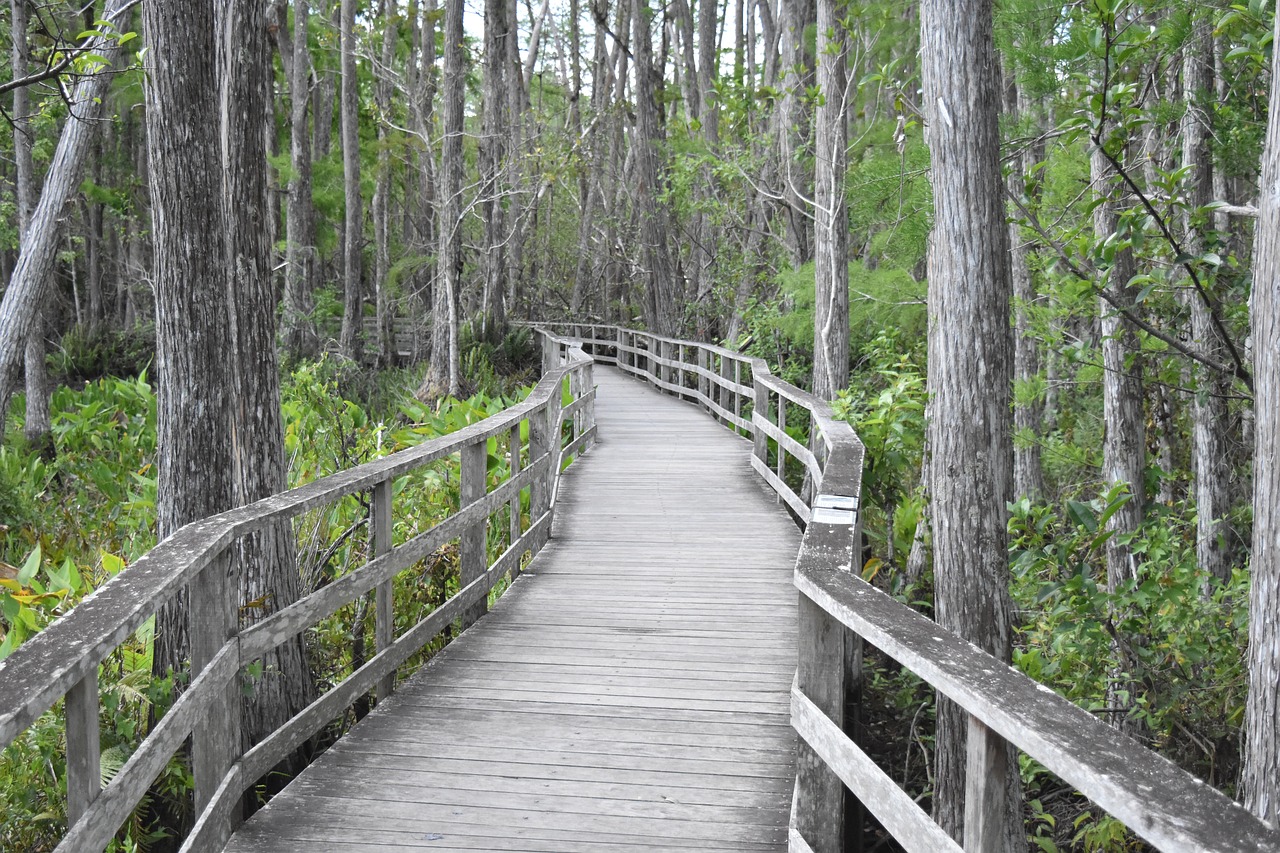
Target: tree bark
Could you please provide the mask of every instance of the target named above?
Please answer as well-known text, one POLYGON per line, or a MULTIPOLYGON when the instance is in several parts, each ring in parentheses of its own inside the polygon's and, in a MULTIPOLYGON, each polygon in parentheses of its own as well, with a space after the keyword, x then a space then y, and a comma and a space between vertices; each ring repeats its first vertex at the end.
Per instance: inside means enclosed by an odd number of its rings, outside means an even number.
MULTIPOLYGON (((484 223, 484 252, 481 258, 483 323, 487 329, 501 330, 505 325, 504 296, 504 280, 507 274, 506 249, 508 230, 504 215, 506 182, 507 134, 512 125, 507 80, 508 75, 516 71, 509 66, 511 52, 508 43, 514 36, 508 0, 485 0, 484 24, 483 134, 479 148, 481 217, 484 223)), ((516 155, 519 150, 511 149, 510 156, 516 155)))
MULTIPOLYGON (((97 73, 79 80, 71 98, 74 107, 63 128, 38 201, 34 207, 18 259, 0 305, 0 412, 6 411, 15 386, 17 368, 25 356, 28 340, 37 324, 37 316, 48 297, 49 283, 56 259, 60 232, 59 221, 62 211, 78 189, 85 159, 96 133, 96 120, 101 115, 110 78, 107 73, 97 73)), ((120 51, 116 39, 89 38, 88 52, 101 56, 107 66, 113 64, 120 51)), ((123 11, 132 0, 109 0, 102 18, 124 28, 123 11)))
POLYGON ((312 207, 312 150, 307 118, 310 93, 311 67, 307 27, 310 10, 309 0, 294 0, 294 13, 291 73, 289 77, 290 102, 290 156, 293 175, 289 185, 286 226, 287 260, 282 316, 284 351, 294 358, 312 358, 318 354, 319 342, 313 318, 316 258, 314 215, 312 207))
MULTIPOLYGON (((219 44, 224 212, 231 333, 235 344, 233 368, 233 445, 235 456, 235 503, 240 506, 282 491, 288 486, 276 346, 276 301, 271 272, 272 242, 268 225, 267 142, 265 133, 272 80, 266 9, 258 0, 226 0, 220 11, 219 44)), ((295 602, 301 595, 292 524, 285 520, 239 542, 240 611, 242 625, 253 624, 295 602)), ((314 693, 300 635, 263 658, 263 674, 244 698, 242 731, 251 744, 260 741, 305 707, 314 693)))
POLYGON ((374 288, 375 295, 377 363, 383 366, 390 365, 396 354, 394 317, 389 290, 390 266, 390 200, 392 188, 392 163, 388 144, 391 115, 391 72, 397 35, 396 16, 396 4, 388 0, 382 1, 383 32, 380 65, 375 76, 375 97, 379 115, 377 128, 378 148, 378 160, 373 207, 375 238, 375 259, 374 288))
POLYGON ((344 184, 345 211, 343 243, 343 279, 344 307, 339 346, 343 355, 358 363, 363 359, 363 311, 362 266, 363 214, 360 184, 360 160, 358 114, 358 83, 356 67, 355 20, 355 0, 341 0, 340 38, 341 42, 341 85, 340 110, 344 184))
POLYGON ((650 24, 652 13, 647 0, 632 0, 633 45, 636 85, 636 121, 634 149, 638 182, 634 190, 640 225, 640 241, 644 257, 645 313, 649 329, 661 335, 674 335, 679 322, 680 306, 676 304, 675 268, 670 253, 668 215, 665 204, 658 198, 662 191, 660 181, 666 170, 660 150, 659 121, 654 79, 657 73, 653 63, 650 24))
MULTIPOLYGON (((1114 590, 1119 584, 1134 577, 1131 549, 1119 538, 1137 530, 1142 520, 1145 503, 1144 479, 1145 449, 1145 427, 1143 417, 1143 398, 1137 339, 1133 327, 1117 313, 1107 300, 1100 298, 1099 305, 1103 355, 1104 440, 1103 453, 1103 477, 1109 488, 1121 483, 1129 490, 1130 500, 1108 520, 1107 529, 1113 532, 1107 543, 1108 589, 1114 590)), ((1093 213, 1094 237, 1101 242, 1114 234, 1117 226, 1112 187, 1117 181, 1114 170, 1101 149, 1095 148, 1090 162, 1095 197, 1099 199, 1093 213)), ((1134 260, 1131 250, 1123 248, 1116 251, 1113 266, 1105 275, 1104 288, 1122 305, 1133 305, 1133 291, 1127 284, 1134 276, 1134 260)))
MULTIPOLYGON (((231 441, 234 341, 231 328, 220 174, 209 166, 220 162, 216 24, 213 0, 151 0, 143 5, 144 32, 153 62, 146 87, 149 164, 155 251, 158 511, 158 538, 163 539, 188 523, 228 509, 234 505, 236 455, 231 441)), ((158 613, 153 669, 158 675, 181 668, 189 650, 185 593, 158 613)), ((190 608, 213 607, 211 602, 190 601, 190 608)))
MULTIPOLYGON (((931 393, 926 440, 929 448, 930 523, 933 536, 937 622, 1006 662, 1011 658, 1011 607, 1006 525, 1013 486, 1010 391, 1012 383, 1011 280, 999 147, 1000 74, 993 44, 992 0, 924 0, 921 5, 921 49, 927 136, 931 152, 935 215, 928 260, 928 382, 931 393)), ((934 809, 934 817, 956 840, 963 840, 967 718, 959 706, 939 696, 934 809)), ((1009 746, 1001 838, 1007 851, 1025 850, 1016 755, 1009 746)))
MULTIPOLYGON (((1260 818, 1280 827, 1280 295, 1280 86, 1271 86, 1267 126, 1262 161, 1254 261, 1254 285, 1251 308, 1254 354, 1254 396, 1255 420, 1253 520, 1248 656, 1249 691, 1246 707, 1242 784, 1244 805, 1260 818)), ((1280 52, 1272 57, 1272 80, 1280 80, 1280 52)), ((1280 41, 1280 17, 1276 18, 1274 36, 1280 41)))
POLYGON ((816 110, 815 155, 815 309, 813 393, 823 400, 834 399, 837 392, 849 384, 849 365, 848 215, 845 192, 847 133, 845 117, 847 86, 847 34, 839 18, 836 0, 817 0, 817 82, 820 99, 816 110))
MULTIPOLYGON (((1197 363, 1192 368, 1196 386, 1193 409, 1193 447, 1197 520, 1196 551, 1200 570, 1222 581, 1230 579, 1230 554, 1224 540, 1228 532, 1223 520, 1230 508, 1230 468, 1227 440, 1232 431, 1226 403, 1230 379, 1197 363)), ((1194 256, 1206 251, 1205 230, 1213 224, 1201 210, 1214 200, 1213 179, 1214 168, 1207 124, 1213 91, 1214 57, 1211 23, 1206 14, 1195 14, 1192 34, 1184 49, 1183 79, 1187 109, 1183 120, 1183 166, 1189 169, 1187 180, 1186 252, 1194 256)), ((1193 340, 1201 353, 1223 364, 1228 360, 1227 349, 1213 322, 1211 310, 1196 293, 1189 294, 1193 340)), ((1201 265, 1199 275, 1211 293, 1214 282, 1209 267, 1201 265)))
POLYGON ((785 247, 793 268, 799 268, 813 258, 812 224, 809 213, 813 174, 806 161, 811 141, 811 114, 806 100, 808 88, 814 84, 815 59, 808 47, 807 31, 817 18, 813 0, 789 0, 782 4, 782 51, 783 97, 777 114, 779 143, 780 175, 783 179, 782 195, 785 201, 785 247))
POLYGON ((465 80, 463 44, 463 0, 446 0, 444 42, 444 121, 440 171, 439 263, 433 302, 433 329, 429 369, 417 396, 423 399, 432 400, 459 393, 458 338, 459 315, 458 300, 461 292, 462 256, 463 115, 465 80))
MULTIPOLYGON (((1038 500, 1044 496, 1044 483, 1040 444, 1042 429, 1043 402, 1039 398, 1027 399, 1025 389, 1038 377, 1040 366, 1039 343, 1031 326, 1030 307, 1037 299, 1030 263, 1031 249, 1016 218, 1011 218, 1008 227, 1009 231, 1014 302, 1014 385, 1024 389, 1024 398, 1019 400, 1015 393, 1014 414, 1014 497, 1038 500)), ((1022 152, 1013 158, 1008 180, 1008 191, 1016 198, 1022 198, 1026 191, 1027 179, 1043 156, 1043 146, 1028 144, 1022 152)), ((1011 112, 1025 118, 1034 108, 1010 75, 1006 87, 1011 112)))

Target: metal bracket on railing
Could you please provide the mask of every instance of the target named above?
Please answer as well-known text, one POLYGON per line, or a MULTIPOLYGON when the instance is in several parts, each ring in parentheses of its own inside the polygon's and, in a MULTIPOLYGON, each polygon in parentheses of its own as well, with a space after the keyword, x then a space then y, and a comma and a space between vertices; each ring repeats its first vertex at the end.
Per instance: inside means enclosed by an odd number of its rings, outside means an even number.
POLYGON ((814 501, 810 522, 838 525, 852 526, 855 521, 855 515, 858 505, 858 500, 854 497, 839 495, 819 494, 814 501))

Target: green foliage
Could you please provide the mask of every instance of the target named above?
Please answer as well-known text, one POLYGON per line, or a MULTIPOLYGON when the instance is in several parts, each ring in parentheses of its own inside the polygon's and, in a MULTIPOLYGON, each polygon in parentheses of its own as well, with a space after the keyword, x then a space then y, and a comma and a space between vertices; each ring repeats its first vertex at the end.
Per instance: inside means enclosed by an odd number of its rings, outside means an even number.
POLYGON ((1152 746, 1214 784, 1231 787, 1238 761, 1235 744, 1242 724, 1246 678, 1240 649, 1245 647, 1248 576, 1239 569, 1225 585, 1205 576, 1195 564, 1194 522, 1175 510, 1150 517, 1137 532, 1123 537, 1138 563, 1136 577, 1108 591, 1105 576, 1106 521, 1130 496, 1119 487, 1093 501, 1067 501, 1065 518, 1046 506, 1023 499, 1011 505, 1010 528, 1014 605, 1023 616, 1014 661, 1023 671, 1092 711, 1104 712, 1109 685, 1127 695, 1132 729, 1152 746))
POLYGON ((95 327, 75 326, 64 335, 49 357, 50 368, 54 377, 63 384, 92 381, 104 376, 133 377, 143 372, 155 358, 155 330, 152 324, 125 329, 115 329, 104 326, 95 327))
POLYGON ((906 336, 896 330, 886 330, 861 349, 849 389, 840 392, 832 407, 836 415, 849 421, 866 447, 863 475, 863 528, 875 553, 862 570, 869 581, 885 566, 891 567, 892 584, 901 583, 896 571, 902 568, 911 549, 925 504, 918 492, 924 442, 926 391, 921 352, 905 344, 906 336))

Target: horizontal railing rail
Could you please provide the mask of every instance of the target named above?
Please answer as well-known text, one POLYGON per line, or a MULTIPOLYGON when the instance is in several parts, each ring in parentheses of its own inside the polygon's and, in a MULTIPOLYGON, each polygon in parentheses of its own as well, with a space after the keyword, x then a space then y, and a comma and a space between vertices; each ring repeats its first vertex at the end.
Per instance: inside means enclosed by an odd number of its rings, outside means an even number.
POLYGON ((490 589, 505 574, 517 575, 525 555, 536 553, 548 540, 560 470, 595 441, 593 363, 577 343, 544 331, 544 376, 525 401, 462 430, 181 528, 0 662, 0 747, 6 747, 65 696, 68 830, 56 850, 73 853, 103 849, 127 820, 170 759, 191 739, 197 820, 182 851, 220 851, 235 826, 242 793, 358 699, 372 691, 381 700, 394 690, 396 669, 456 621, 464 628, 485 612, 490 589), (239 627, 231 550, 239 538, 361 492, 370 492, 370 561, 242 631, 239 627), (98 672, 107 657, 183 588, 189 589, 191 661, 188 686, 104 788, 100 772, 98 672), (367 593, 374 593, 376 654, 270 735, 244 752, 239 728, 241 672, 263 656, 367 593), (457 453, 461 495, 459 511, 397 546, 392 542, 393 482, 410 472, 457 453), (454 539, 459 542, 460 590, 398 637, 394 634, 393 578, 454 539), (507 440, 510 474, 490 491, 486 463, 490 439, 507 440), (486 552, 486 528, 504 507, 509 507, 508 547, 490 564, 486 552), (522 524, 522 493, 528 491, 529 525, 522 524))
POLYGON ((858 571, 861 517, 859 506, 864 449, 851 427, 833 415, 828 403, 774 376, 764 362, 721 347, 599 324, 556 324, 554 329, 580 339, 597 360, 608 362, 666 392, 697 403, 728 428, 753 440, 752 465, 805 527, 793 577, 800 594, 797 669, 791 697, 793 725, 801 740, 789 841, 790 851, 843 851, 845 785, 903 847, 911 851, 997 850, 999 818, 991 813, 1000 801, 1006 740, 1051 771, 1158 849, 1169 851, 1280 851, 1280 833, 1231 799, 1079 707, 863 581, 858 571), (966 835, 963 846, 952 840, 915 801, 843 731, 845 685, 860 664, 862 640, 874 645, 969 713, 966 835), (788 432, 797 415, 808 420, 808 444, 788 432), (787 463, 797 463, 804 483, 797 492, 787 474, 787 463))

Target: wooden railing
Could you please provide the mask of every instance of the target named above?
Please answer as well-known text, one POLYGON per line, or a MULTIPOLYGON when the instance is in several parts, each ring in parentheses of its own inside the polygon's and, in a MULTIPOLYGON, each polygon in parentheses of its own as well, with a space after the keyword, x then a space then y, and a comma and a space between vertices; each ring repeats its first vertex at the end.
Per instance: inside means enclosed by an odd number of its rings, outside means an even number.
POLYGON ((65 696, 68 831, 56 850, 71 853, 102 850, 126 821, 170 759, 191 739, 197 821, 182 851, 220 851, 236 823, 242 793, 360 697, 374 690, 381 699, 393 691, 397 668, 457 620, 464 628, 484 612, 491 587, 506 573, 518 574, 525 555, 539 551, 549 534, 559 474, 565 462, 588 448, 595 436, 592 363, 574 343, 545 334, 544 377, 524 402, 457 432, 269 498, 183 527, 0 663, 0 748, 7 745, 65 696), (245 630, 239 630, 231 552, 237 539, 348 496, 369 491, 372 560, 245 630), (183 588, 189 589, 192 662, 188 686, 105 788, 100 781, 98 671, 108 656, 183 588), (263 740, 242 752, 239 726, 241 670, 370 591, 374 593, 376 655, 263 740), (461 509, 435 526, 396 546, 392 541, 393 483, 417 468, 458 454, 461 509), (398 637, 394 636, 393 578, 453 540, 459 541, 461 590, 398 637), (487 561, 485 532, 493 514, 510 507, 509 547, 493 562, 487 561), (486 478, 488 441, 505 438, 509 455, 509 477, 490 492, 486 478), (521 499, 527 489, 530 524, 521 522, 521 499), (571 401, 561 405, 566 385, 571 401))
POLYGON ((863 581, 858 571, 862 445, 848 424, 834 418, 827 403, 773 376, 765 363, 719 347, 608 326, 555 324, 562 333, 577 338, 597 361, 611 363, 667 392, 697 403, 729 428, 754 440, 752 464, 805 526, 793 577, 800 594, 797 671, 791 697, 792 723, 801 740, 789 843, 792 852, 836 853, 843 850, 845 785, 904 848, 913 852, 1000 850, 1005 742, 1013 744, 1158 849, 1169 851, 1280 851, 1280 833, 1229 798, 1077 706, 863 581), (846 681, 859 664, 862 641, 877 647, 962 707, 969 714, 964 844, 959 846, 842 730, 846 681), (812 487, 798 492, 788 485, 785 468, 789 458, 801 464, 812 487), (786 434, 797 410, 808 420, 810 447, 786 434), (741 415, 749 402, 750 419, 741 415))

